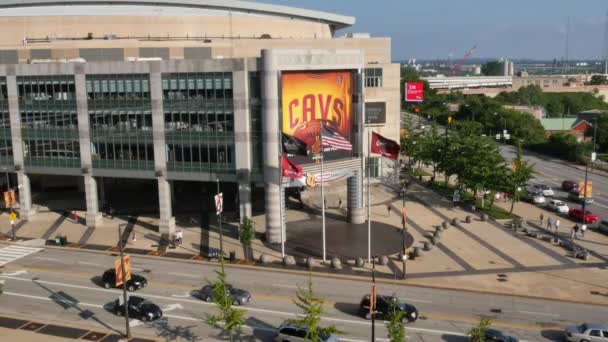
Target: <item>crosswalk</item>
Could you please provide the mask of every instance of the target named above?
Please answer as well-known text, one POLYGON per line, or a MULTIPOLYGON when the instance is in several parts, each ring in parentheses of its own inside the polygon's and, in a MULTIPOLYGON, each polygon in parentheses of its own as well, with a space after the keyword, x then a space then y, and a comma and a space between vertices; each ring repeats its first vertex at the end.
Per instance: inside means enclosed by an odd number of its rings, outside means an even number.
POLYGON ((32 247, 12 245, 4 248, 0 248, 0 266, 2 266, 18 259, 39 251, 43 249, 37 248, 32 247))

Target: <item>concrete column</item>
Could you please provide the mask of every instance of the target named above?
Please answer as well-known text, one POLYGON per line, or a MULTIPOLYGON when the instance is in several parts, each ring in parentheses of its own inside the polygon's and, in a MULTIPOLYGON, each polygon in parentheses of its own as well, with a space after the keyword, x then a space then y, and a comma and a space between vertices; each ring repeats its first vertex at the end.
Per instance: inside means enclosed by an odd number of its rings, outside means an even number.
POLYGON ((263 148, 266 218, 266 241, 273 244, 277 244, 281 242, 280 206, 280 190, 279 183, 280 175, 278 158, 280 154, 278 137, 279 133, 279 94, 277 58, 271 50, 262 50, 262 65, 261 75, 262 85, 262 119, 264 126, 263 148))
POLYGON ((251 166, 252 162, 251 141, 251 126, 249 100, 249 75, 246 59, 242 59, 239 66, 233 73, 233 102, 235 122, 235 159, 238 187, 239 211, 240 219, 252 216, 251 189, 251 166))
POLYGON ((357 171, 354 176, 347 179, 347 195, 348 217, 348 221, 355 224, 360 224, 366 222, 366 212, 363 206, 363 202, 361 194, 363 193, 362 184, 363 186, 362 176, 361 172, 357 171))
POLYGON ((6 65, 7 96, 8 98, 11 138, 12 148, 13 152, 14 168, 17 174, 17 184, 19 191, 19 209, 20 219, 26 221, 30 219, 35 212, 32 205, 32 200, 29 176, 24 172, 24 158, 19 105, 17 83, 15 69, 15 65, 6 65))
POLYGON ((85 195, 87 211, 85 215, 87 227, 94 228, 101 222, 102 216, 99 210, 99 205, 97 183, 96 179, 92 175, 92 157, 90 127, 86 88, 86 76, 84 72, 84 65, 76 64, 74 77, 75 81, 75 86, 77 110, 78 122, 79 140, 81 167, 83 178, 79 183, 79 191, 84 191, 85 195))
POLYGON ((160 234, 168 234, 173 237, 175 233, 175 220, 172 209, 172 204, 171 185, 167 179, 166 158, 166 149, 164 123, 164 115, 160 66, 160 62, 150 62, 150 82, 152 123, 155 173, 158 183, 159 209, 160 218, 159 227, 160 234))
POLYGON ((19 191, 19 218, 25 221, 29 221, 35 212, 32 206, 32 200, 31 191, 30 180, 28 175, 22 171, 18 171, 17 174, 18 183, 19 191))
POLYGON ((354 87, 355 91, 353 97, 353 115, 354 119, 352 131, 353 141, 353 152, 354 156, 361 159, 361 170, 355 172, 355 176, 351 177, 347 180, 347 191, 348 221, 355 224, 365 223, 366 217, 363 202, 363 172, 361 172, 365 164, 363 159, 364 143, 363 131, 364 113, 363 73, 359 70, 354 79, 354 87))

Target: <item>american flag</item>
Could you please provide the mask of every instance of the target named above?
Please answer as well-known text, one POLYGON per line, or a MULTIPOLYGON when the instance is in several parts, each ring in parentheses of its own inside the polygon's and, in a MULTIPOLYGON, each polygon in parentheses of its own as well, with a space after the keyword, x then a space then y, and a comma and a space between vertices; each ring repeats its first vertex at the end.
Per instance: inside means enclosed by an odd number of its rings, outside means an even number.
POLYGON ((337 150, 341 150, 350 151, 352 150, 352 146, 350 142, 338 133, 326 127, 322 127, 322 146, 327 147, 333 148, 337 150))

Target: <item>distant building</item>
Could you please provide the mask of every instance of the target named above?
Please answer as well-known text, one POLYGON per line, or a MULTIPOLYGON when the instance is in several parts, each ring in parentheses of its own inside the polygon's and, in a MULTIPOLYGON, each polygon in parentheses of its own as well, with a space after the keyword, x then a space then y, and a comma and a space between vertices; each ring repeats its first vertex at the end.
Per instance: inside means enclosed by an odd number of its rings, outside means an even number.
POLYGON ((508 108, 506 109, 511 109, 532 114, 537 120, 540 120, 546 117, 546 113, 544 108, 539 106, 533 106, 511 105, 504 105, 503 107, 508 108))
POLYGON ((518 75, 513 77, 513 90, 517 90, 521 87, 532 85, 537 85, 542 88, 574 87, 582 87, 591 79, 591 75, 583 75, 585 74, 577 75, 528 75, 527 72, 520 72, 518 75))
POLYGON ((569 133, 576 137, 578 141, 583 141, 585 133, 588 127, 592 126, 589 122, 583 119, 576 117, 564 117, 562 118, 545 118, 540 120, 541 124, 545 130, 548 137, 556 133, 569 133))

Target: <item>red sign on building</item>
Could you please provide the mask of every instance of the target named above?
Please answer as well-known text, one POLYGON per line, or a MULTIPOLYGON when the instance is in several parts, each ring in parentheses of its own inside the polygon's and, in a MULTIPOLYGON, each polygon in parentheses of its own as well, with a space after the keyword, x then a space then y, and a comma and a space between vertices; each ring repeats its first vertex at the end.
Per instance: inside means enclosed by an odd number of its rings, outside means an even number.
POLYGON ((421 82, 406 82, 405 85, 405 101, 408 102, 422 102, 424 99, 424 84, 421 82))

